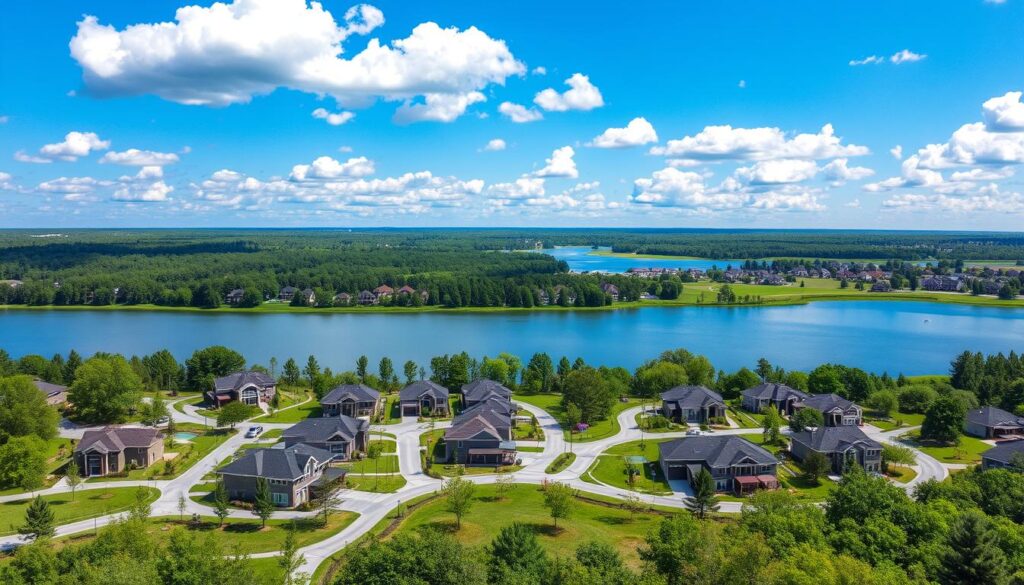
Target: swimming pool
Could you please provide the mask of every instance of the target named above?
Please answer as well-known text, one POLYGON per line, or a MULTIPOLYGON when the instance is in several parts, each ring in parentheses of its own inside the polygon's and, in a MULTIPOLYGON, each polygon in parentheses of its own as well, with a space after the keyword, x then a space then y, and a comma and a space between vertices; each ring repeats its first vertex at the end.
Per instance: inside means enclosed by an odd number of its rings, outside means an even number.
POLYGON ((174 439, 181 441, 190 441, 199 435, 195 433, 187 432, 178 432, 173 435, 174 439))

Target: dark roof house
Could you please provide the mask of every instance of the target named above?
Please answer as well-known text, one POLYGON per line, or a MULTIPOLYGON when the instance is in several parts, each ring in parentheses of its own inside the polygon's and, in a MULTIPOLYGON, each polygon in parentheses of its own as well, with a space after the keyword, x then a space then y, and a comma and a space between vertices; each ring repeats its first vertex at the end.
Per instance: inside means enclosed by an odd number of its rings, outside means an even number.
POLYGON ((420 380, 406 386, 399 393, 400 410, 401 416, 418 416, 424 412, 428 412, 431 416, 446 416, 450 415, 449 402, 449 393, 448 389, 430 380, 420 380))
POLYGON ((246 451, 244 455, 217 471, 223 480, 229 496, 233 500, 255 500, 259 479, 265 480, 270 490, 272 500, 276 506, 294 507, 310 500, 310 486, 320 478, 334 454, 319 448, 303 444, 297 444, 281 449, 251 449, 246 451))
POLYGON ((812 452, 820 453, 830 459, 833 473, 842 474, 850 464, 856 464, 870 472, 879 472, 881 468, 881 457, 882 445, 869 437, 857 426, 825 426, 815 429, 790 434, 791 442, 790 451, 795 459, 802 461, 812 452))
POLYGON ((964 425, 964 433, 984 439, 999 438, 1020 435, 1024 434, 1024 417, 1020 417, 1004 410, 989 405, 970 410, 966 413, 964 425))
POLYGON ((365 451, 367 443, 367 437, 370 425, 367 420, 354 418, 344 415, 329 417, 313 417, 305 419, 282 432, 282 438, 287 447, 299 444, 304 444, 331 452, 336 459, 350 459, 356 451, 365 451))
POLYGON ((1014 466, 1016 454, 1024 457, 1024 440, 1017 440, 1003 441, 981 454, 983 469, 991 469, 1008 468, 1012 470, 1020 471, 1021 469, 1014 466))
POLYGON ((50 383, 36 378, 33 383, 45 397, 47 404, 54 405, 64 404, 67 401, 68 387, 50 383))
POLYGON ((661 394, 663 415, 674 422, 689 423, 707 423, 711 418, 725 417, 726 407, 725 402, 719 394, 703 386, 684 385, 673 388, 661 394))
POLYGON ((824 425, 829 426, 862 425, 862 408, 853 402, 835 394, 814 394, 794 404, 795 409, 812 408, 822 413, 824 418, 824 425))
POLYGON ((120 474, 132 467, 143 468, 150 466, 163 458, 164 449, 162 433, 153 428, 123 427, 107 427, 100 429, 86 430, 81 439, 75 447, 73 457, 83 477, 105 476, 111 474, 120 474))
POLYGON ((742 405, 746 410, 757 413, 769 406, 773 406, 784 414, 791 414, 794 409, 794 404, 809 397, 810 395, 785 385, 772 382, 765 382, 757 386, 742 391, 742 405))
POLYGON ((731 491, 743 495, 751 493, 757 489, 775 489, 779 486, 776 474, 778 462, 774 455, 763 448, 735 435, 688 437, 659 444, 659 462, 667 480, 683 479, 691 484, 702 468, 708 470, 715 482, 717 491, 731 491))
POLYGON ((461 391, 463 406, 467 408, 479 402, 482 402, 491 397, 497 397, 506 400, 511 400, 512 391, 500 383, 493 380, 481 378, 473 381, 467 384, 462 386, 461 391))
POLYGON ((343 384, 334 388, 323 397, 320 401, 324 416, 332 416, 345 415, 350 417, 373 416, 378 412, 381 400, 379 392, 363 384, 343 384))
POLYGON ((230 401, 237 400, 249 405, 256 405, 269 402, 276 391, 276 381, 268 374, 257 371, 240 371, 214 380, 214 391, 207 392, 207 398, 217 406, 230 401))

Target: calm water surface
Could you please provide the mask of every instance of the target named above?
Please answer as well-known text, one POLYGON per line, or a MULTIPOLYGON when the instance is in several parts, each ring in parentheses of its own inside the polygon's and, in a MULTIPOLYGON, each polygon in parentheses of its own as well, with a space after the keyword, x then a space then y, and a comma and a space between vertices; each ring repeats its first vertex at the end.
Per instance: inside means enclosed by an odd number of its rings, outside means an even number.
MULTIPOLYGON (((674 259, 637 258, 595 255, 589 253, 593 250, 588 247, 559 247, 543 251, 544 253, 567 262, 571 270, 576 272, 593 271, 611 273, 624 273, 630 268, 664 268, 687 269, 693 268, 705 270, 716 266, 723 270, 730 265, 737 268, 742 265, 743 260, 674 259)), ((609 252, 610 248, 600 248, 600 250, 609 252)))
POLYGON ((507 351, 527 360, 537 350, 556 356, 582 357, 589 363, 633 367, 667 348, 683 347, 708 356, 717 368, 731 369, 752 365, 761 356, 787 368, 808 369, 829 360, 878 372, 922 374, 947 372, 950 359, 964 349, 986 352, 1024 351, 1024 310, 906 301, 843 301, 781 307, 722 308, 718 307, 652 308, 590 312, 365 314, 222 314, 101 311, 0 311, 0 346, 16 357, 33 352, 47 356, 75 349, 87 355, 97 351, 142 354, 166 348, 182 359, 198 348, 219 343, 241 351, 250 362, 266 364, 273 355, 282 363, 289 356, 304 360, 309 353, 317 355, 322 365, 351 370, 358 356, 365 353, 374 365, 385 354, 399 365, 409 358, 425 366, 431 356, 465 350, 477 357, 507 351))

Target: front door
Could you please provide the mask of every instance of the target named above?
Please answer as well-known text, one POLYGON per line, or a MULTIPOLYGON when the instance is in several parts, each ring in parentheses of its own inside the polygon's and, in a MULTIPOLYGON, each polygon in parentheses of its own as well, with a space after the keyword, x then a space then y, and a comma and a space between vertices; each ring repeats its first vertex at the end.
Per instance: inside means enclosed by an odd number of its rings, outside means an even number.
POLYGON ((102 455, 91 453, 86 456, 87 463, 86 468, 87 476, 98 476, 103 475, 102 468, 102 455))

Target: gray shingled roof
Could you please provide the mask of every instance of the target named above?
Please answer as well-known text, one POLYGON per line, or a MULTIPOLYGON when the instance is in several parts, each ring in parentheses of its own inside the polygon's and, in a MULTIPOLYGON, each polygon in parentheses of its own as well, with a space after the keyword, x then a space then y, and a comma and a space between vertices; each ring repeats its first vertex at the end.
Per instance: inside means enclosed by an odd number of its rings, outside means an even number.
POLYGON ((307 418, 287 429, 282 433, 282 437, 297 439, 301 442, 316 443, 325 442, 337 433, 349 441, 354 441, 359 431, 366 431, 369 427, 369 422, 344 415, 339 416, 307 418))
POLYGON ((377 401, 380 395, 379 392, 363 384, 343 384, 334 388, 323 397, 320 401, 321 404, 333 404, 342 402, 346 398, 359 402, 377 401))
POLYGON ((805 399, 810 395, 785 385, 771 382, 766 382, 754 387, 744 390, 741 395, 748 397, 759 399, 766 399, 778 401, 786 400, 793 395, 802 400, 805 399))
POLYGON ((284 449, 250 449, 243 456, 227 465, 217 472, 221 474, 251 476, 282 480, 297 480, 304 474, 306 465, 310 458, 319 463, 327 462, 335 456, 328 451, 303 444, 298 444, 284 449))
POLYGON ((811 431, 804 431, 791 434, 791 439, 807 446, 813 450, 824 453, 843 451, 854 445, 859 444, 866 448, 882 449, 882 445, 869 437, 857 426, 841 426, 831 427, 823 426, 811 431))
POLYGON ((851 401, 834 394, 814 394, 802 400, 801 404, 806 407, 812 408, 821 412, 827 412, 836 408, 844 411, 856 405, 851 401))
POLYGON ((498 396, 510 399, 512 394, 511 390, 498 382, 488 379, 478 379, 462 386, 461 390, 465 399, 473 401, 478 401, 483 400, 492 395, 498 396))
POLYGON ((985 406, 980 408, 969 410, 966 415, 965 420, 969 423, 981 425, 986 427, 1019 426, 1024 426, 1024 417, 1020 417, 1006 411, 993 406, 985 406))
POLYGON ((60 393, 64 393, 68 392, 68 387, 36 379, 32 382, 45 396, 49 397, 60 393))
POLYGON ((491 437, 496 440, 501 441, 503 437, 496 427, 482 413, 462 420, 457 426, 453 426, 446 430, 444 437, 446 441, 453 440, 462 440, 469 439, 476 436, 481 433, 491 437))
POLYGON ((513 405, 510 401, 494 396, 492 396, 464 410, 452 420, 455 425, 459 419, 471 417, 477 414, 486 412, 499 414, 510 420, 514 409, 513 405))
POLYGON ((740 437, 732 435, 721 435, 717 436, 688 437, 659 444, 660 459, 664 460, 692 462, 705 462, 709 467, 720 468, 727 467, 739 463, 745 459, 752 460, 755 464, 764 465, 777 463, 777 459, 767 450, 740 437))
POLYGON ((429 395, 438 400, 447 400, 450 392, 444 387, 430 380, 420 380, 406 386, 399 392, 400 401, 410 401, 417 400, 424 395, 429 395))
POLYGON ((128 448, 144 448, 148 447, 158 440, 160 434, 157 429, 149 428, 123 427, 107 427, 100 429, 93 429, 85 431, 82 438, 75 447, 75 452, 82 452, 92 447, 101 452, 118 452, 128 448))
POLYGON ((214 384, 216 394, 226 394, 240 389, 252 383, 260 388, 275 385, 274 379, 267 374, 256 371, 242 371, 233 373, 227 376, 216 378, 214 384))
POLYGON ((724 400, 719 394, 703 386, 697 386, 688 385, 684 386, 677 386, 661 394, 662 400, 678 404, 682 408, 699 408, 711 405, 718 405, 725 406, 724 400))
POLYGON ((982 453, 982 458, 992 460, 1006 464, 1010 464, 1013 455, 1020 453, 1024 453, 1024 440, 1014 440, 997 443, 997 445, 982 453))

